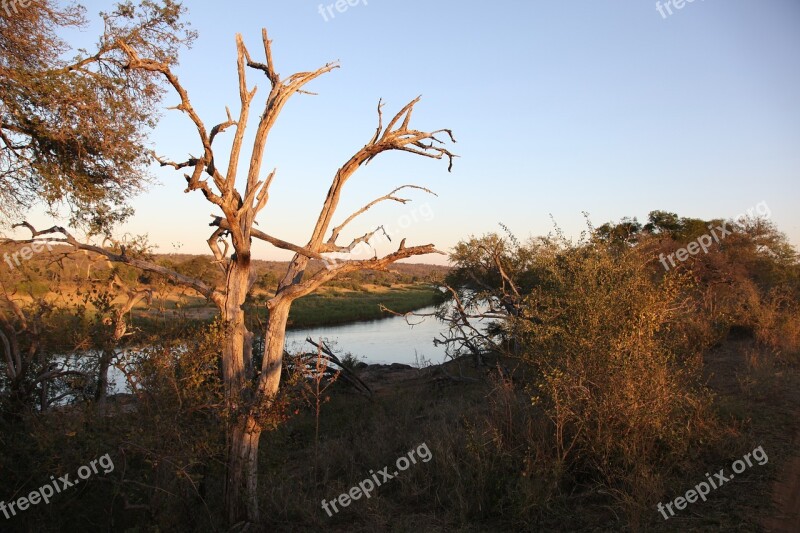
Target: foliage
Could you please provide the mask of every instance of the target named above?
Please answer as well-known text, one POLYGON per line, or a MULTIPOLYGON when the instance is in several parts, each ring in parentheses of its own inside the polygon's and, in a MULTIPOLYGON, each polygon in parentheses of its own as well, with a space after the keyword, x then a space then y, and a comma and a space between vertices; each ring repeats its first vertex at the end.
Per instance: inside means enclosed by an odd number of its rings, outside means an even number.
MULTIPOLYGON (((519 243, 512 235, 473 237, 458 244, 451 257, 456 266, 447 278, 452 290, 439 315, 448 322, 452 334, 443 342, 461 347, 462 353, 503 354, 521 362, 524 378, 509 380, 504 366, 499 368, 494 400, 500 402, 496 418, 489 421, 501 455, 525 447, 530 456, 518 467, 524 478, 535 475, 544 482, 529 494, 532 506, 563 493, 598 488, 633 527, 647 520, 650 505, 670 489, 696 456, 721 450, 723 432, 710 395, 702 383, 702 357, 734 328, 752 332, 756 341, 787 363, 796 362, 800 327, 798 269, 795 252, 770 222, 754 218, 744 221, 722 243, 666 272, 658 259, 660 253, 669 253, 702 234, 712 222, 683 218, 671 213, 653 212, 646 227, 632 219, 587 230, 577 243, 567 240, 557 228, 555 235, 519 243), (532 400, 527 406, 520 402, 520 394, 532 400)), ((490 453, 475 460, 491 461, 490 453)), ((484 487, 484 494, 497 490, 484 487)))
POLYGON ((150 160, 145 148, 147 131, 155 124, 157 104, 164 91, 161 81, 154 75, 127 69, 127 61, 120 49, 121 42, 144 49, 161 60, 174 64, 179 50, 195 38, 181 19, 185 8, 173 0, 156 1, 146 0, 137 5, 130 1, 121 2, 112 11, 101 14, 105 29, 94 51, 74 50, 60 35, 63 31, 86 27, 85 9, 75 4, 64 6, 52 0, 44 0, 11 7, 0 19, 0 211, 6 218, 18 215, 37 202, 43 201, 54 214, 60 206, 69 206, 73 222, 94 234, 105 234, 110 226, 127 218, 132 213, 128 205, 132 193, 138 192, 149 180, 143 168, 150 160))
POLYGON ((685 459, 692 443, 713 438, 714 418, 708 416, 710 398, 699 385, 693 339, 683 335, 682 323, 695 317, 688 298, 691 281, 684 275, 654 275, 647 264, 649 258, 637 247, 619 254, 600 244, 561 242, 559 254, 541 257, 534 269, 546 282, 527 294, 520 317, 513 319, 515 334, 524 339, 524 358, 537 369, 537 377, 531 387, 534 403, 539 404, 551 421, 556 458, 572 482, 589 479, 602 485, 633 518, 644 512, 652 497, 663 489, 663 476, 685 459))

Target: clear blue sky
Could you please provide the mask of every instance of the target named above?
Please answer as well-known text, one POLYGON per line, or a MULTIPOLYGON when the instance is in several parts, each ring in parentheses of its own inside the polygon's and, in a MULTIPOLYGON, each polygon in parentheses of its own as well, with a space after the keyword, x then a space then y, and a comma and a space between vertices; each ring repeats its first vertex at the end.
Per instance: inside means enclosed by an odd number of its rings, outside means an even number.
MULTIPOLYGON (((645 221, 648 211, 661 209, 699 218, 731 217, 766 200, 774 221, 796 246, 800 240, 800 1, 696 0, 664 19, 651 1, 587 0, 476 2, 367 0, 325 21, 315 0, 286 1, 199 2, 190 6, 189 19, 200 38, 183 56, 178 72, 200 114, 210 126, 224 119, 225 104, 237 112, 234 33, 242 33, 254 58, 262 57, 260 29, 269 29, 278 71, 284 76, 340 59, 341 68, 309 85, 319 96, 297 96, 286 108, 271 136, 264 168, 279 168, 269 205, 259 219, 261 229, 304 245, 335 170, 370 138, 376 124, 375 104, 382 97, 390 114, 421 93, 423 97, 414 117, 418 129, 453 128, 460 157, 450 175, 445 163, 403 154, 380 157, 347 184, 337 220, 398 184, 415 183, 432 188, 439 197, 413 193, 416 203, 383 205, 352 229, 360 235, 376 224, 410 225, 404 233, 412 245, 432 242, 445 251, 466 236, 498 230, 501 221, 521 238, 548 233, 552 229, 551 214, 567 234, 576 235, 584 228, 583 210, 596 225, 630 215, 645 221)), ((137 214, 127 231, 148 234, 162 251, 205 253, 211 209, 199 193, 183 194, 184 181, 176 172, 157 172, 160 184, 135 202, 137 214)), ((176 159, 200 152, 190 121, 175 111, 167 112, 153 139, 158 152, 176 159)), ((255 252, 256 258, 284 259, 287 255, 260 243, 255 252)), ((248 76, 263 98, 268 92, 267 79, 253 70, 248 76)), ((107 7, 105 2, 88 2, 90 15, 107 7)))

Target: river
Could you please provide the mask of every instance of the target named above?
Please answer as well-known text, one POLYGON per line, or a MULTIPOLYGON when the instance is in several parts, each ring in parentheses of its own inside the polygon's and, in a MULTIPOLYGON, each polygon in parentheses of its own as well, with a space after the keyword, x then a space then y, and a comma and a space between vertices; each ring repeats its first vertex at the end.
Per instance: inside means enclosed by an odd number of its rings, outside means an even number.
MULTIPOLYGON (((349 352, 365 363, 400 363, 414 365, 423 360, 436 364, 444 362, 444 346, 434 346, 433 341, 444 330, 444 326, 433 317, 409 319, 416 325, 410 326, 403 317, 394 316, 377 320, 316 328, 289 330, 286 336, 287 349, 291 352, 301 350, 308 351, 314 349, 304 341, 308 336, 317 342, 321 338, 329 340, 334 351, 344 353, 349 352)), ((418 310, 421 314, 432 313, 436 308, 431 307, 418 310)))
MULTIPOLYGON (((419 318, 411 318, 412 326, 402 317, 395 316, 377 320, 352 323, 343 325, 289 330, 286 335, 286 347, 289 352, 311 351, 315 348, 304 341, 309 337, 316 341, 325 340, 338 356, 348 352, 359 360, 369 364, 382 364, 401 363, 411 365, 420 365, 429 362, 435 364, 444 363, 445 351, 443 346, 434 346, 433 339, 445 330, 445 326, 433 317, 419 318)), ((110 393, 128 392, 124 376, 118 368, 112 366, 109 370, 110 393)), ((434 313, 434 306, 417 310, 421 314, 434 313)))

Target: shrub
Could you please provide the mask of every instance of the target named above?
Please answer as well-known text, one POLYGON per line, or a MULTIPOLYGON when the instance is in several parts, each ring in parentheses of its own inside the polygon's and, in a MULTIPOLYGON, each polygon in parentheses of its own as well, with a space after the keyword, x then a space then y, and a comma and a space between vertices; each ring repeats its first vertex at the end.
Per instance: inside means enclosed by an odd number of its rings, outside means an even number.
POLYGON ((627 512, 633 522, 662 491, 664 476, 687 457, 687 448, 698 439, 707 439, 713 422, 707 412, 711 399, 699 385, 690 359, 692 339, 677 324, 692 324, 691 306, 680 305, 692 288, 687 275, 654 273, 640 248, 612 252, 604 245, 593 243, 574 245, 561 241, 560 253, 538 256, 534 268, 542 282, 526 297, 522 317, 516 321, 516 329, 524 339, 526 358, 539 370, 534 389, 534 403, 539 404, 551 421, 556 458, 573 481, 586 480, 602 485, 627 512))

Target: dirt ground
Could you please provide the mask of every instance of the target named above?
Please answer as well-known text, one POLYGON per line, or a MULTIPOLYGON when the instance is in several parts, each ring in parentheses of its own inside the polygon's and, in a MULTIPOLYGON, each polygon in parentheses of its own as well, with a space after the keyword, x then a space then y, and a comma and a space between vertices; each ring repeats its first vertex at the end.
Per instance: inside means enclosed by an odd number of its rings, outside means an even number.
MULTIPOLYGON (((718 401, 748 423, 752 439, 763 444, 765 449, 769 449, 773 472, 768 495, 772 504, 765 509, 754 504, 750 510, 758 515, 758 521, 764 531, 776 533, 800 533, 800 379, 797 366, 780 362, 780 358, 765 352, 750 338, 733 338, 709 353, 704 360, 709 387, 718 395, 718 401)), ((745 501, 749 503, 757 497, 752 487, 743 489, 745 501)))

